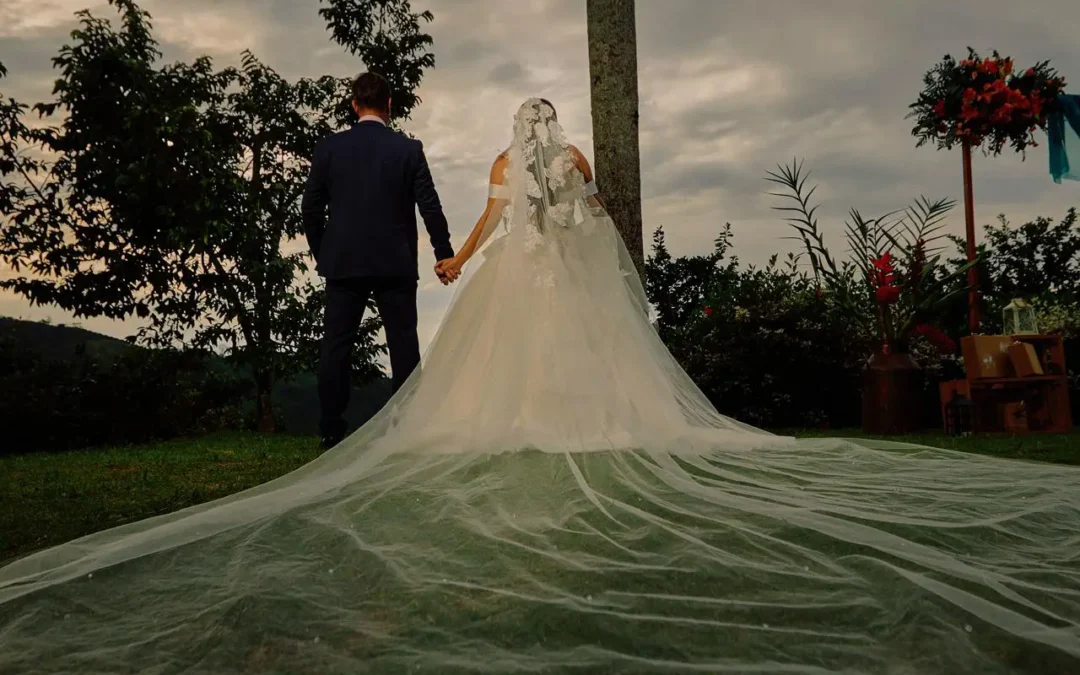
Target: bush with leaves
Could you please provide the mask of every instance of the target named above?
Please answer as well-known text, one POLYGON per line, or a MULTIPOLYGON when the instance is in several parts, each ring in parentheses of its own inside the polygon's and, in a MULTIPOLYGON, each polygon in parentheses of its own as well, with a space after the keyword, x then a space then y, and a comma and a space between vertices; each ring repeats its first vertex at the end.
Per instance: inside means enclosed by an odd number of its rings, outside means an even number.
POLYGON ((733 236, 729 224, 717 239, 709 255, 673 258, 668 251, 662 229, 655 232, 651 254, 646 261, 646 284, 650 299, 657 311, 659 333, 677 360, 718 409, 745 422, 768 427, 841 427, 858 423, 859 412, 857 382, 866 354, 857 329, 838 303, 829 297, 812 277, 798 270, 794 257, 781 264, 775 256, 766 266, 741 268, 736 257, 729 256, 733 236))
POLYGON ((96 446, 140 443, 224 429, 249 427, 251 381, 214 356, 193 352, 131 348, 110 364, 101 363, 82 350, 72 360, 51 360, 20 347, 6 335, 0 337, 0 428, 4 429, 3 453, 58 451, 96 446))
MULTIPOLYGON (((1002 310, 1014 297, 1029 300, 1035 308, 1040 332, 1063 336, 1070 381, 1070 392, 1076 421, 1080 422, 1080 218, 1076 209, 1071 207, 1059 221, 1043 216, 1014 227, 1003 215, 996 224, 986 226, 979 252, 980 299, 984 333, 1003 332, 1002 310)), ((946 311, 951 330, 961 334, 966 332, 966 304, 962 295, 946 311)), ((947 264, 953 268, 964 266, 966 244, 962 239, 952 238, 957 251, 947 264)))

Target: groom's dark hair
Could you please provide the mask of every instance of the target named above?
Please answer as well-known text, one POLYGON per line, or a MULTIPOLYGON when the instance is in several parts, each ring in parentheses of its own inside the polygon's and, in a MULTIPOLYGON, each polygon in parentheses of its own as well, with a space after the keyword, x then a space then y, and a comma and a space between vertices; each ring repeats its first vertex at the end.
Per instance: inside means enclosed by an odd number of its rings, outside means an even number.
POLYGON ((355 79, 352 86, 353 98, 357 105, 362 108, 387 112, 391 95, 391 89, 385 78, 375 72, 365 72, 355 79))

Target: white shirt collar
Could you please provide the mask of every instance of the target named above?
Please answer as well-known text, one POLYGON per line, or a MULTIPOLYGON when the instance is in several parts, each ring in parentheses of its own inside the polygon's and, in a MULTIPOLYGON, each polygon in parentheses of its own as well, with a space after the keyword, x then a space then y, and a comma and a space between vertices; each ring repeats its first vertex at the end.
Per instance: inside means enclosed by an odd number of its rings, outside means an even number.
POLYGON ((373 115, 365 115, 359 118, 359 122, 366 122, 371 121, 376 122, 386 127, 386 124, 383 119, 377 116, 373 115))

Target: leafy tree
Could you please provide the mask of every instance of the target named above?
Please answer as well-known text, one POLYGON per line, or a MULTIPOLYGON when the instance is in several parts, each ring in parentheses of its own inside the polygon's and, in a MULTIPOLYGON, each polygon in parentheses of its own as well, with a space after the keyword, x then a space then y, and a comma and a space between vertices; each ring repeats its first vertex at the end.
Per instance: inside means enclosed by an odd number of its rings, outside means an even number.
MULTIPOLYGON (((148 322, 135 339, 155 347, 182 344, 223 351, 250 371, 257 387, 259 429, 274 429, 270 393, 274 380, 309 365, 317 338, 320 290, 303 280, 307 255, 288 243, 301 232, 298 199, 315 141, 333 130, 344 84, 332 76, 290 83, 246 52, 240 69, 215 70, 209 58, 162 66, 148 15, 131 0, 110 0, 123 18, 119 29, 85 11, 79 13, 80 27, 53 62, 60 71, 52 102, 34 106, 44 118, 62 117, 57 126, 31 130, 22 120, 25 108, 11 102, 0 113, 0 166, 5 217, 0 229, 0 256, 19 274, 0 283, 36 303, 53 303, 80 316, 141 317, 148 322)), ((368 375, 375 371, 374 325, 370 321, 360 358, 368 375)))
POLYGON ((431 36, 421 31, 422 23, 430 23, 435 18, 430 11, 416 13, 412 12, 409 0, 320 0, 319 14, 326 22, 335 42, 362 61, 367 69, 378 73, 387 79, 393 92, 392 121, 397 122, 409 120, 412 111, 422 100, 414 93, 422 79, 424 69, 434 67, 434 56, 428 51, 433 42, 431 36))
MULTIPOLYGON (((1044 216, 1015 227, 1001 214, 997 224, 984 226, 984 240, 979 247, 979 276, 983 279, 982 312, 987 330, 1003 330, 1001 311, 1012 298, 1024 298, 1033 302, 1040 317, 1040 329, 1062 332, 1069 336, 1080 336, 1080 220, 1076 209, 1072 207, 1059 221, 1044 216)), ((957 253, 948 263, 954 268, 962 265, 966 242, 960 238, 952 237, 957 253)))

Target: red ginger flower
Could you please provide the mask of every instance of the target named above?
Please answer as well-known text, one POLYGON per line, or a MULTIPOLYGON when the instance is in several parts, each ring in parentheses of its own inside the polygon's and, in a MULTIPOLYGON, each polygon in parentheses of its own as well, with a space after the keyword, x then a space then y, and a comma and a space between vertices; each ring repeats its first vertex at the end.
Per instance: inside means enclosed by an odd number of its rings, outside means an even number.
POLYGON ((882 304, 893 304, 899 300, 900 290, 897 286, 891 285, 877 287, 875 293, 877 301, 882 304))
POLYGON ((885 304, 891 304, 899 300, 900 290, 895 284, 897 276, 891 253, 885 253, 879 258, 872 260, 873 269, 871 275, 871 285, 875 288, 875 292, 878 302, 885 304))

